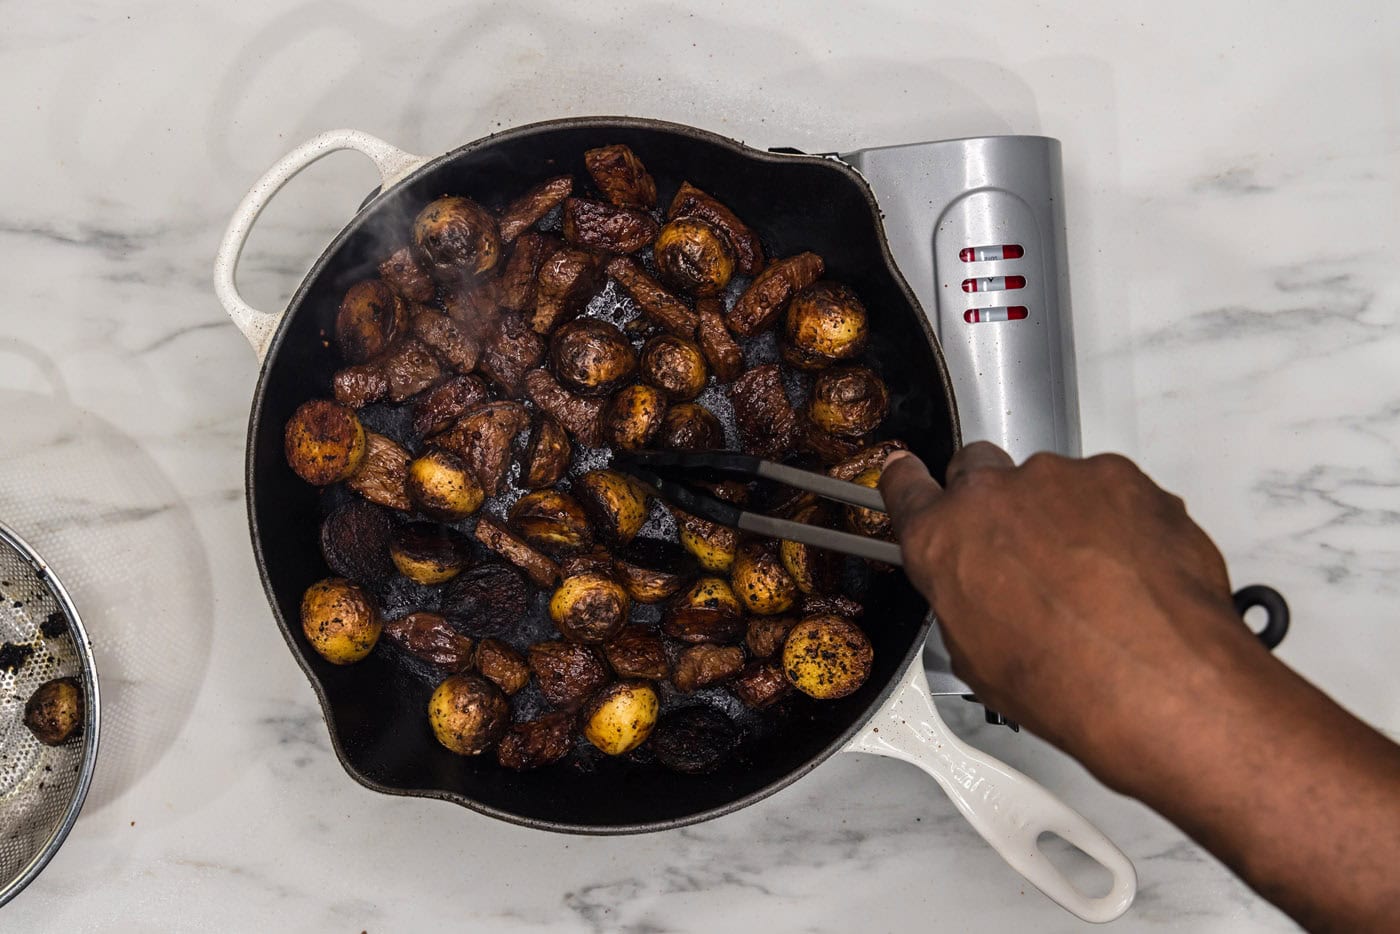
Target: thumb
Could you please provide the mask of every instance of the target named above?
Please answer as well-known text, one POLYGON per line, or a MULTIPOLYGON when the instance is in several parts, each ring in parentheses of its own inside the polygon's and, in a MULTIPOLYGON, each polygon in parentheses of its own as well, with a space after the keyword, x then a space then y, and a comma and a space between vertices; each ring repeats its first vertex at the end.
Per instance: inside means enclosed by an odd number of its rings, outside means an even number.
POLYGON ((932 477, 923 462, 907 451, 899 450, 892 453, 886 460, 879 482, 879 488, 888 513, 892 518, 897 536, 902 537, 902 531, 914 517, 933 506, 943 495, 942 489, 932 477))

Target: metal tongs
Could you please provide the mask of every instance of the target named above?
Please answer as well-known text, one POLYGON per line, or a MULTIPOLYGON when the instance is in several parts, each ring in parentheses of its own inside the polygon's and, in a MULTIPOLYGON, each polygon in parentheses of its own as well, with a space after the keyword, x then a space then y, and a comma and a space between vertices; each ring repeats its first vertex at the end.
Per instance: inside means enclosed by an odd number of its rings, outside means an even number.
POLYGON ((887 512, 880 491, 824 475, 764 460, 752 455, 730 452, 637 451, 619 455, 613 467, 632 476, 665 501, 706 521, 772 538, 783 539, 903 567, 899 544, 749 511, 692 489, 687 481, 770 480, 835 501, 880 512, 887 512))

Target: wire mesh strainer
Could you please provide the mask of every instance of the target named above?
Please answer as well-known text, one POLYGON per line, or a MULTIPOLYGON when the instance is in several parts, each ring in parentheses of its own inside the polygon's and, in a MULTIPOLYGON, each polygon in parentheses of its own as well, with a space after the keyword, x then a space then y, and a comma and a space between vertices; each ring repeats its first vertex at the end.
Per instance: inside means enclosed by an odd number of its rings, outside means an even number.
POLYGON ((99 702, 94 662, 87 636, 68 594, 40 557, 9 528, 0 523, 0 641, 34 650, 15 670, 0 669, 0 906, 8 902, 39 874, 64 841, 81 808, 93 775, 98 746, 99 702), (53 748, 39 743, 23 723, 24 706, 35 690, 47 680, 64 676, 76 678, 83 686, 84 720, 81 735, 53 748))

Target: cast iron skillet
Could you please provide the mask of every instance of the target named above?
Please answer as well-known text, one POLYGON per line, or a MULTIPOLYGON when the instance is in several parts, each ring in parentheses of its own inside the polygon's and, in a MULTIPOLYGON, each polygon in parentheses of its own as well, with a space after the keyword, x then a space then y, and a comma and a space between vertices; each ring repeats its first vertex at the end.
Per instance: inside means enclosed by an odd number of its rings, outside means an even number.
POLYGON ((865 627, 876 651, 873 673, 861 691, 839 702, 805 704, 767 741, 750 743, 718 773, 691 778, 633 758, 606 759, 587 771, 564 765, 520 774, 499 769, 493 757, 466 758, 449 753, 434 740, 424 715, 431 686, 381 649, 352 667, 331 666, 310 649, 299 624, 299 602, 305 587, 329 574, 318 545, 319 493, 292 474, 283 457, 283 427, 295 408, 310 397, 326 397, 338 359, 326 344, 341 295, 352 282, 375 273, 375 263, 401 244, 412 218, 427 201, 444 194, 464 194, 496 207, 548 176, 567 171, 584 181, 583 151, 621 142, 635 150, 656 179, 663 206, 684 179, 714 194, 758 230, 772 256, 813 250, 825 258, 828 277, 852 286, 872 312, 872 353, 891 392, 892 407, 884 432, 907 442, 939 475, 960 441, 956 411, 941 351, 916 300, 894 265, 871 191, 856 172, 833 159, 765 153, 690 127, 631 118, 578 118, 532 125, 496 134, 427 162, 356 131, 332 131, 298 148, 269 170, 239 206, 216 260, 215 283, 220 299, 264 361, 253 401, 248 438, 246 478, 250 526, 257 565, 282 633, 320 699, 337 756, 354 779, 379 792, 445 799, 503 820, 554 831, 602 834, 656 831, 702 821, 741 808, 789 784, 842 748, 898 757, 929 771, 977 830, 1021 873, 1062 906, 1087 920, 1108 921, 1125 911, 1135 893, 1135 875, 1128 859, 1089 822, 1017 771, 963 744, 946 729, 931 703, 919 656, 929 624, 926 604, 899 574, 888 574, 865 596, 865 627), (321 155, 353 148, 375 160, 385 184, 328 246, 281 315, 256 311, 239 297, 233 281, 239 254, 257 214, 286 181, 321 155), (1037 849, 1043 831, 1061 835, 1107 867, 1114 882, 1108 894, 1093 898, 1079 890, 1037 849))

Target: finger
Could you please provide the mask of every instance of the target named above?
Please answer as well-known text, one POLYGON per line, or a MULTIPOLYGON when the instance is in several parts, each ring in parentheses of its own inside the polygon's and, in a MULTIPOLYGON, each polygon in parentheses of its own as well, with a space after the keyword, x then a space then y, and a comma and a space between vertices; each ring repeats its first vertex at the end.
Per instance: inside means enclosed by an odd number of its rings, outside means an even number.
POLYGON ((962 478, 970 473, 980 470, 1004 470, 1014 467, 1014 462, 1008 453, 990 442, 978 441, 965 446, 955 453, 949 463, 946 474, 947 483, 950 488, 962 478))
POLYGON ((942 494, 942 489, 932 477, 923 462, 907 451, 900 450, 894 452, 887 458, 879 480, 879 489, 888 513, 893 520, 897 536, 912 517, 933 506, 942 494))

